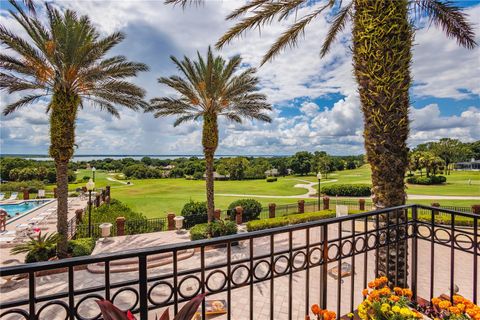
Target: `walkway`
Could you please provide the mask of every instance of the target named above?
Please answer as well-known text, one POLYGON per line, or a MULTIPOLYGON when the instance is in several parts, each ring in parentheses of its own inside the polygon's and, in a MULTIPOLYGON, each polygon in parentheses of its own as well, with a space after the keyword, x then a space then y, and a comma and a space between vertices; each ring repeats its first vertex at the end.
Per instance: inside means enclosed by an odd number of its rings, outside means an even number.
MULTIPOLYGON (((274 319, 279 320, 288 319, 289 283, 292 282, 292 302, 293 310, 292 319, 305 320, 305 296, 307 275, 304 270, 293 274, 290 280, 288 275, 278 277, 273 281, 274 291, 274 319)), ((450 256, 450 248, 437 245, 435 253, 435 278, 434 285, 435 295, 449 292, 450 256)), ((472 255, 455 250, 455 283, 460 287, 460 293, 468 297, 472 295, 472 255)), ((253 319, 265 320, 270 318, 270 281, 264 281, 253 285, 253 319)), ((419 296, 428 297, 430 285, 429 279, 430 269, 430 242, 418 240, 419 255, 417 276, 419 285, 419 296)), ((66 273, 37 277, 36 297, 68 290, 66 273)), ((250 286, 232 290, 232 319, 248 319, 250 310, 250 286)), ((86 270, 77 270, 74 275, 75 279, 75 289, 95 287, 104 283, 104 275, 90 272, 86 270)), ((363 270, 365 255, 356 255, 355 266, 354 305, 361 303, 361 291, 364 287, 363 280, 363 270)), ((28 297, 28 279, 21 279, 14 288, 1 287, 2 301, 28 297)), ((200 273, 188 272, 200 266, 200 252, 196 251, 192 256, 178 262, 177 272, 200 277, 200 273)), ((319 301, 319 279, 320 271, 318 267, 309 268, 309 290, 310 298, 309 305, 319 301)), ((226 263, 226 248, 206 250, 205 261, 206 266, 212 266, 218 263, 226 263)), ((346 277, 340 285, 342 306, 341 314, 349 312, 351 289, 351 277, 346 277)), ((249 239, 232 248, 231 262, 250 258, 249 239)), ((270 253, 270 241, 268 236, 253 240, 254 257, 270 253)), ((337 291, 337 280, 328 276, 328 308, 336 311, 337 291)), ((130 292, 126 291, 116 297, 115 303, 122 309, 128 309, 136 297, 130 292)), ((120 273, 110 273, 110 283, 138 279, 138 271, 120 273)), ((172 263, 148 269, 148 277, 160 277, 173 272, 172 263)), ((58 306, 52 306, 42 314, 42 318, 54 320, 66 318, 64 313, 58 306)), ((94 317, 98 310, 92 301, 80 304, 78 311, 84 317, 94 317)), ((275 235, 274 244, 275 253, 289 248, 289 242, 285 234, 275 235)), ((193 277, 184 281, 181 287, 183 293, 189 295, 194 293, 198 287, 198 283, 193 277)), ((170 295, 167 286, 158 286, 151 293, 154 301, 161 301, 170 295)), ((368 253, 367 276, 369 280, 374 278, 374 251, 368 253)), ((305 232, 293 232, 293 247, 298 247, 306 243, 305 232)), ((236 283, 241 283, 248 276, 247 269, 241 268, 232 275, 236 283)), ((209 286, 213 288, 220 286, 224 278, 218 273, 210 277, 209 286)), ((319 241, 319 232, 313 229, 310 233, 310 242, 319 241)), ((210 295, 208 299, 227 299, 227 292, 210 295)), ((269 269, 265 264, 257 267, 258 274, 266 274, 269 269)), ((280 270, 285 267, 285 263, 281 258, 275 266, 280 270)), ((339 232, 335 225, 330 227, 328 233, 334 235, 339 232)), ((160 310, 150 312, 150 318, 154 319, 160 310)), ((337 262, 328 264, 328 269, 337 266, 337 262)), ((227 319, 224 314, 211 319, 227 319)), ((351 259, 345 259, 341 262, 352 263, 351 259)), ((344 226, 343 231, 348 233, 348 226, 344 226)), ((79 301, 81 297, 76 297, 75 302, 79 301)), ((218 270, 226 271, 225 267, 218 270)), ((171 237, 177 237, 172 232, 171 237)), ((316 259, 312 253, 311 259, 316 259)), ((213 272, 207 270, 207 275, 213 272)), ((142 243, 138 238, 137 244, 142 243)), ((179 281, 184 277, 180 276, 179 281)))

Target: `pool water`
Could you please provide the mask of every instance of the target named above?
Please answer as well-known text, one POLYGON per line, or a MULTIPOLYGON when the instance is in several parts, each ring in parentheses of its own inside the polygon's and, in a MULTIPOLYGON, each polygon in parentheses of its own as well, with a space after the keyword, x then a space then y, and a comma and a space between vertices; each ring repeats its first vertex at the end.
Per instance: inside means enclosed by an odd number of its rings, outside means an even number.
POLYGON ((5 210, 10 217, 21 214, 36 208, 50 201, 51 200, 40 200, 36 201, 25 201, 15 204, 0 204, 0 209, 1 209, 5 210))

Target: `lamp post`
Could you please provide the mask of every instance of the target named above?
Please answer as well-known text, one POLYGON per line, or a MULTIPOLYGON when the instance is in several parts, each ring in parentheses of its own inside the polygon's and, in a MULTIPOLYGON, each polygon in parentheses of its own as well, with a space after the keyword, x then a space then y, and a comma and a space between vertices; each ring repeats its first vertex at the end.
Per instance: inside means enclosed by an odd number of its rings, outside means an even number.
POLYGON ((321 189, 321 182, 322 176, 321 172, 319 172, 317 173, 318 185, 318 209, 320 212, 320 205, 321 189))
POLYGON ((89 207, 88 224, 88 236, 90 239, 91 235, 91 215, 92 203, 91 196, 92 192, 95 188, 95 184, 93 180, 91 179, 87 182, 86 187, 89 193, 89 199, 88 203, 89 207))
POLYGON ((93 182, 95 182, 95 176, 96 168, 94 167, 92 167, 92 170, 93 182))

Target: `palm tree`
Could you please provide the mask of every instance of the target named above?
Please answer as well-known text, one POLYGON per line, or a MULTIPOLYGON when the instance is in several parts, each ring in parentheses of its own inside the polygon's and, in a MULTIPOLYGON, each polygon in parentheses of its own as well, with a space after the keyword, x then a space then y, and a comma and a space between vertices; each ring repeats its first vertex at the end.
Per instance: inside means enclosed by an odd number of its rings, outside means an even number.
POLYGON ((130 109, 136 110, 147 105, 143 100, 144 90, 124 79, 135 76, 138 72, 147 70, 147 65, 127 61, 123 56, 104 57, 111 48, 122 41, 125 36, 121 33, 114 33, 106 37, 101 38, 86 15, 79 18, 75 12, 67 9, 63 14, 46 3, 48 25, 43 25, 40 19, 33 15, 29 16, 14 0, 9 1, 16 8, 17 12, 10 11, 11 15, 25 30, 30 37, 28 41, 16 35, 0 25, 0 42, 16 54, 0 53, 0 89, 5 90, 10 94, 25 91, 29 92, 17 101, 6 106, 3 110, 4 115, 10 114, 41 99, 48 101, 47 112, 50 116, 50 136, 51 144, 48 152, 55 162, 57 175, 58 215, 57 229, 61 236, 57 248, 58 255, 62 258, 67 256, 67 230, 68 164, 74 152, 75 127, 78 111, 84 107, 85 102, 89 102, 114 116, 119 118, 119 113, 115 105, 122 105, 130 109))
MULTIPOLYGON (((360 96, 361 106, 364 116, 364 135, 366 154, 372 170, 373 200, 375 207, 382 208, 405 204, 406 198, 404 178, 408 165, 407 139, 409 132, 409 100, 411 52, 414 32, 409 19, 409 14, 419 17, 428 16, 434 24, 441 27, 448 37, 455 38, 460 46, 471 49, 476 46, 473 29, 460 9, 450 2, 437 0, 354 0, 342 6, 342 0, 334 0, 322 1, 319 6, 314 6, 321 1, 302 0, 281 1, 275 0, 253 0, 230 13, 227 19, 242 18, 218 40, 216 47, 220 48, 250 29, 261 28, 265 25, 284 20, 293 14, 297 15, 299 8, 312 8, 309 12, 297 19, 278 39, 271 47, 263 58, 262 64, 270 60, 288 46, 295 46, 308 24, 328 10, 333 10, 332 25, 324 41, 320 51, 322 57, 327 54, 336 37, 344 28, 350 19, 353 23, 353 55, 354 69, 360 96)), ((379 256, 379 274, 386 275, 391 279, 396 278, 395 261, 406 259, 406 243, 397 250, 391 248, 387 258, 387 248, 381 248, 379 256)), ((185 5, 201 0, 166 0, 166 3, 185 5)), ((406 279, 405 263, 400 263, 397 279, 406 279)), ((389 223, 384 215, 381 223, 384 227, 389 223)), ((396 220, 396 214, 392 214, 390 223, 396 220)), ((399 285, 406 284, 400 281, 399 285)))
POLYGON ((152 99, 147 111, 154 112, 154 117, 179 116, 174 123, 174 127, 188 121, 203 119, 202 143, 206 164, 206 191, 208 215, 208 222, 212 221, 214 210, 214 155, 218 145, 218 117, 223 116, 232 121, 238 123, 242 123, 242 118, 253 119, 270 122, 271 118, 263 112, 272 109, 266 101, 266 96, 257 92, 257 86, 259 81, 255 76, 256 70, 252 67, 235 74, 241 63, 241 59, 239 55, 232 57, 228 62, 220 56, 214 56, 210 47, 205 59, 197 52, 198 60, 192 62, 187 56, 181 61, 171 55, 173 62, 184 77, 176 76, 158 78, 160 83, 168 86, 180 94, 179 98, 164 97, 152 99))

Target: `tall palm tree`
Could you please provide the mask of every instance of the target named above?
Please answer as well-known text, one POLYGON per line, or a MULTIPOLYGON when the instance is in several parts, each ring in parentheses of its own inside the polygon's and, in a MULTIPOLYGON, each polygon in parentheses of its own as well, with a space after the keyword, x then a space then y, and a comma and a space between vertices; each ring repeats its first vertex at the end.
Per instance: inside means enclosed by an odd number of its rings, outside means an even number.
MULTIPOLYGON (((364 138, 367 157, 372 169, 372 186, 373 202, 377 209, 405 204, 406 198, 404 178, 408 163, 407 139, 409 132, 409 100, 411 52, 414 32, 408 14, 413 14, 415 18, 428 16, 434 24, 441 27, 448 37, 455 38, 460 46, 471 49, 476 46, 473 30, 464 13, 451 2, 438 0, 353 0, 347 3, 341 0, 316 1, 308 0, 252 0, 232 12, 226 19, 242 18, 218 40, 216 47, 220 48, 250 29, 261 28, 276 21, 285 20, 293 14, 297 15, 299 8, 310 8, 310 11, 297 19, 278 39, 264 56, 262 64, 279 54, 285 47, 297 45, 299 38, 304 32, 306 26, 328 10, 333 11, 332 24, 320 50, 322 57, 327 54, 336 37, 344 28, 350 19, 353 23, 353 54, 354 70, 358 86, 364 119, 364 138)), ((392 279, 396 278, 395 261, 406 259, 406 243, 397 250, 391 248, 387 257, 387 248, 381 248, 379 256, 379 273, 392 279)), ((185 5, 191 3, 197 3, 201 0, 166 0, 166 3, 185 5)), ((406 273, 403 262, 399 265, 398 278, 403 280, 406 273)), ((386 217, 382 217, 382 227, 388 224, 386 217)), ((392 220, 396 222, 396 215, 390 215, 392 220)), ((404 285, 402 280, 398 285, 404 285)))
POLYGON ((123 55, 105 58, 105 54, 114 46, 122 41, 125 36, 120 32, 101 38, 86 15, 79 18, 75 12, 67 9, 63 14, 46 3, 48 25, 43 25, 40 19, 33 15, 29 16, 14 0, 10 1, 17 11, 9 11, 13 18, 22 26, 30 38, 26 40, 11 32, 2 25, 0 29, 0 40, 3 46, 13 51, 14 55, 6 53, 0 54, 0 89, 5 90, 10 94, 17 92, 28 91, 19 100, 6 106, 3 110, 4 115, 10 114, 41 99, 48 101, 47 113, 50 117, 50 155, 55 161, 57 175, 58 215, 57 229, 61 236, 57 248, 59 257, 65 257, 67 253, 67 216, 68 178, 67 174, 68 164, 74 152, 75 124, 79 109, 83 108, 85 102, 89 102, 114 116, 119 118, 119 113, 115 105, 121 105, 134 110, 145 107, 144 90, 124 79, 135 76, 138 72, 148 70, 147 66, 141 63, 129 62, 123 55))
POLYGON ((271 110, 271 106, 266 101, 266 96, 257 92, 258 79, 255 75, 256 70, 252 67, 235 74, 241 63, 241 59, 239 55, 232 57, 228 62, 220 56, 214 56, 209 46, 207 56, 205 59, 197 51, 198 61, 191 61, 187 56, 181 61, 171 55, 173 62, 184 77, 176 76, 158 78, 160 83, 168 86, 180 94, 179 98, 164 97, 152 99, 147 111, 154 112, 154 117, 177 116, 174 126, 178 126, 182 123, 193 120, 203 119, 202 143, 206 164, 206 192, 208 215, 208 222, 212 221, 214 210, 214 155, 218 145, 218 116, 224 116, 233 122, 242 123, 242 118, 255 119, 262 121, 270 122, 271 118, 263 112, 271 110))

